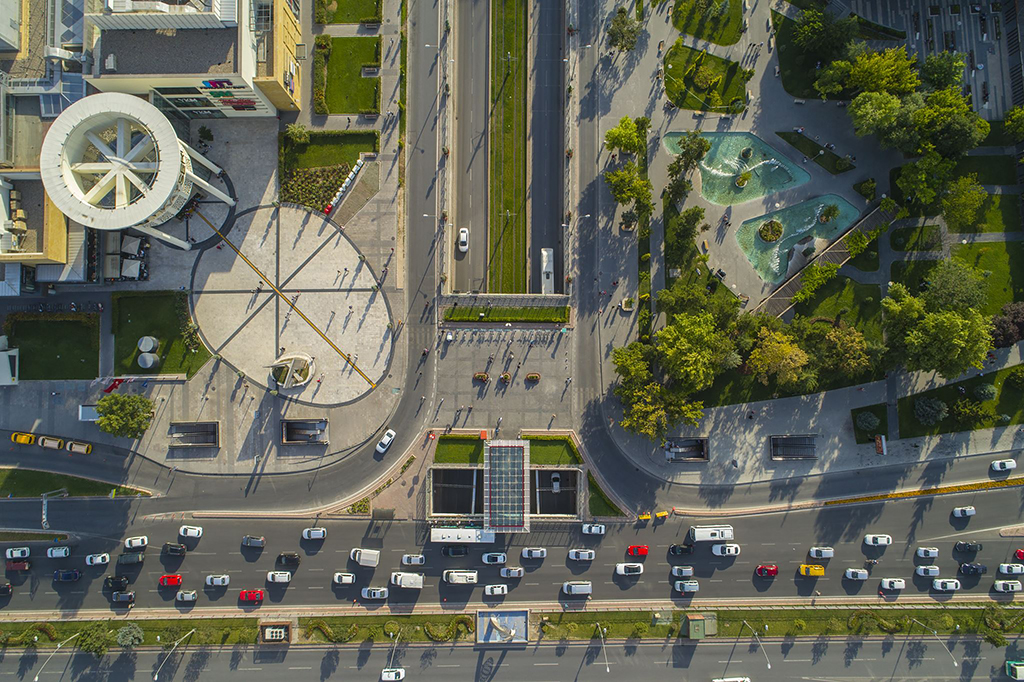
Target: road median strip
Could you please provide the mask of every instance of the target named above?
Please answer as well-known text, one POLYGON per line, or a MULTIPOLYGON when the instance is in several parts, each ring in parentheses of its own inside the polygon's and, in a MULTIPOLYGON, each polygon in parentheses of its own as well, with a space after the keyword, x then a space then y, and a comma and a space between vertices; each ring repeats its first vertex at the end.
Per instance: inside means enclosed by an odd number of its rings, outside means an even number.
POLYGON ((868 502, 909 498, 985 490, 1015 487, 1024 485, 1024 477, 988 481, 948 486, 939 486, 915 490, 894 492, 867 496, 844 498, 825 501, 823 506, 833 506, 845 504, 855 504, 868 502))

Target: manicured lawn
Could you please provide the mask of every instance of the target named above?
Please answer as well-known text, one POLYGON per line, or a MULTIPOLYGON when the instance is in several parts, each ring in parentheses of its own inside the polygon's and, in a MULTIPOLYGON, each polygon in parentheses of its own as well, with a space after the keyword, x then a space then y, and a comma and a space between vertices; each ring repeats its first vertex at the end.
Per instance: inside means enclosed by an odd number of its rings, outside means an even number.
POLYGON ((339 165, 353 166, 362 153, 377 152, 379 143, 379 133, 375 131, 368 132, 346 131, 310 131, 310 143, 302 144, 295 144, 289 141, 282 132, 281 139, 282 161, 284 170, 315 168, 339 165))
MULTIPOLYGON (((772 25, 776 28, 776 48, 778 55, 781 81, 784 89, 793 97, 813 99, 821 98, 813 86, 817 77, 815 72, 816 60, 812 57, 807 56, 793 43, 793 34, 797 23, 772 9, 771 14, 772 25)), ((842 92, 832 98, 843 97, 842 92)))
POLYGON ((989 196, 981 208, 980 222, 976 229, 964 229, 962 233, 995 232, 1013 232, 1021 230, 1020 197, 1016 194, 994 194, 989 196))
POLYGON ((876 272, 879 268, 880 262, 878 246, 878 238, 871 240, 871 241, 863 252, 852 258, 848 263, 859 270, 866 272, 876 272))
POLYGON ((401 642, 440 641, 427 635, 427 631, 441 633, 452 631, 456 639, 473 639, 474 616, 465 614, 452 615, 448 614, 410 615, 388 614, 351 616, 303 617, 298 619, 299 629, 297 640, 301 642, 346 642, 359 643, 371 641, 390 643, 389 630, 399 631, 401 642))
MULTIPOLYGON (((63 488, 67 489, 70 496, 109 496, 112 489, 116 489, 115 496, 133 496, 141 491, 112 484, 72 476, 25 469, 0 468, 0 498, 13 497, 38 497, 43 493, 63 488)), ((44 452, 36 446, 15 446, 21 452, 44 452)))
POLYGON ((610 500, 600 488, 592 474, 588 471, 589 503, 589 511, 592 516, 624 516, 623 512, 610 500))
POLYGON ((532 464, 555 465, 573 465, 582 464, 582 460, 569 437, 553 436, 527 436, 526 438, 530 443, 530 460, 532 464))
POLYGON ((851 410, 851 421, 854 426, 854 430, 857 443, 865 443, 874 442, 874 435, 885 435, 888 439, 888 415, 885 403, 883 403, 863 407, 851 410), (875 415, 879 420, 879 425, 870 432, 865 432, 857 426, 857 416, 864 412, 869 412, 875 415))
POLYGON ((170 291, 166 292, 118 292, 113 295, 114 370, 116 374, 184 374, 190 377, 204 365, 211 355, 209 351, 196 335, 187 333, 185 326, 190 323, 187 310, 187 300, 184 292, 170 291), (154 336, 159 342, 157 353, 161 360, 153 369, 143 369, 135 362, 139 354, 137 344, 141 336, 154 336), (188 338, 192 339, 190 348, 188 338))
POLYGON ((358 23, 365 20, 370 24, 375 19, 378 23, 381 19, 381 0, 316 0, 325 3, 330 23, 358 23))
MULTIPOLYGON (((526 162, 526 82, 529 64, 526 51, 526 0, 505 0, 493 5, 491 13, 490 176, 488 247, 488 290, 493 293, 524 293, 528 286, 527 259, 526 162)), ((452 87, 469 87, 457 83, 452 87)))
POLYGON ((854 167, 849 161, 827 149, 813 140, 800 133, 792 132, 777 132, 776 134, 788 143, 800 151, 807 157, 832 174, 836 175, 853 169, 854 167))
POLYGON ((683 45, 681 37, 668 51, 664 59, 666 91, 669 99, 679 107, 685 109, 726 111, 731 105, 741 110, 746 106, 746 85, 749 75, 739 64, 683 45), (719 81, 709 90, 700 89, 694 82, 694 73, 700 68, 707 68, 719 81), (701 65, 688 74, 690 67, 702 54, 705 55, 701 65))
POLYGON ((554 307, 499 307, 477 306, 454 306, 444 310, 444 319, 450 321, 518 322, 528 321, 533 322, 566 323, 569 318, 569 310, 568 306, 554 307))
POLYGON ((891 269, 890 281, 903 283, 913 295, 918 295, 921 290, 921 285, 928 277, 930 270, 936 266, 939 260, 914 260, 912 261, 893 261, 891 269))
POLYGON ((380 113, 380 78, 362 78, 362 66, 381 65, 381 37, 337 37, 332 39, 331 53, 327 66, 327 77, 326 98, 329 113, 336 114, 380 113))
POLYGON ((1016 169, 1017 161, 1013 156, 1005 155, 987 155, 983 156, 967 156, 959 161, 953 171, 953 178, 973 173, 977 175, 977 182, 984 185, 1017 185, 1017 179, 1016 169))
POLYGON ((906 438, 923 436, 1024 423, 1024 392, 1005 381, 1013 367, 1009 367, 997 371, 901 398, 898 403, 900 438, 906 438), (951 408, 954 403, 964 397, 976 400, 974 392, 977 386, 985 383, 995 384, 998 392, 995 400, 985 401, 981 404, 992 409, 992 417, 974 426, 959 424, 950 416, 931 426, 926 426, 920 423, 914 413, 915 400, 926 397, 939 399, 951 408), (999 415, 1009 415, 1009 421, 998 420, 999 415), (960 387, 965 389, 964 393, 959 392, 960 387))
POLYGON ((879 286, 861 284, 842 276, 837 276, 821 287, 809 301, 797 305, 795 309, 796 313, 809 318, 823 317, 833 319, 843 310, 848 310, 841 315, 842 320, 860 330, 868 341, 882 341, 880 290, 879 286))
POLYGON ((20 348, 20 380, 87 380, 96 378, 99 370, 99 315, 83 313, 33 314, 8 314, 4 324, 4 332, 8 335, 10 348, 20 348))
POLYGON ((1015 141, 1005 128, 1005 122, 1002 120, 989 121, 990 127, 990 132, 986 138, 982 141, 981 146, 1011 146, 1015 144, 1015 141))
POLYGON ((483 460, 484 441, 474 435, 451 435, 439 437, 435 453, 435 463, 466 464, 482 464, 483 460))
POLYGON ((988 286, 988 295, 985 308, 980 312, 984 314, 993 315, 999 312, 1004 304, 1015 301, 1024 300, 1024 244, 1017 242, 995 242, 989 243, 957 244, 952 251, 952 256, 991 274, 986 279, 988 286))
POLYGON ((896 251, 941 251, 941 228, 936 225, 922 225, 920 226, 903 227, 890 230, 889 238, 891 248, 896 251))
POLYGON ((742 27, 742 3, 734 0, 728 1, 724 12, 715 12, 714 3, 706 3, 708 9, 701 14, 695 0, 676 0, 672 16, 673 23, 676 29, 683 33, 721 45, 732 45, 739 41, 742 27))

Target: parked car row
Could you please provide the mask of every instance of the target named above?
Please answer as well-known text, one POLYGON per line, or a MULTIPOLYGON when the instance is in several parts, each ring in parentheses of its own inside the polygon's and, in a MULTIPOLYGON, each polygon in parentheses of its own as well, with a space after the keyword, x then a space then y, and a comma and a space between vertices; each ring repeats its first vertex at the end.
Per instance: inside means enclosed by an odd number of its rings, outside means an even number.
POLYGON ((45 449, 58 450, 65 450, 73 454, 80 454, 87 455, 91 453, 92 449, 92 444, 70 440, 65 440, 57 437, 46 436, 20 432, 16 432, 11 434, 11 441, 16 444, 23 445, 31 445, 35 444, 45 449))

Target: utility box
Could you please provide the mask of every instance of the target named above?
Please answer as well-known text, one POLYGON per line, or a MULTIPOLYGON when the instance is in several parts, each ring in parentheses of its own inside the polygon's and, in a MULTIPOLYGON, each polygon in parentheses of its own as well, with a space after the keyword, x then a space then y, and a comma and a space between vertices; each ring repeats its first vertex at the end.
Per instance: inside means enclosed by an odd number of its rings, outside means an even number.
POLYGON ((686 614, 684 624, 686 631, 686 636, 690 639, 700 640, 708 636, 712 636, 717 635, 717 613, 702 613, 700 614, 686 614))
POLYGON ((328 445, 328 419, 282 419, 282 445, 328 445))

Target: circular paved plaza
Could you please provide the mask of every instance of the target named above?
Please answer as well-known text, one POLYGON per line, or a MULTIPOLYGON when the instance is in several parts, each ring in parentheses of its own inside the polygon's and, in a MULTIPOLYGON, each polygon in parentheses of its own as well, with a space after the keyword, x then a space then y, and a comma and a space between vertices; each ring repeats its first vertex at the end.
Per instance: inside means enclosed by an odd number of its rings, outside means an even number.
POLYGON ((392 318, 386 296, 378 287, 383 273, 373 273, 342 229, 324 216, 298 207, 257 207, 240 213, 223 246, 205 250, 196 260, 191 279, 192 303, 196 320, 208 347, 251 380, 274 389, 269 369, 280 355, 306 354, 314 358, 314 369, 307 384, 280 392, 284 396, 310 404, 329 405, 351 402, 370 392, 387 374, 393 350, 392 318))

